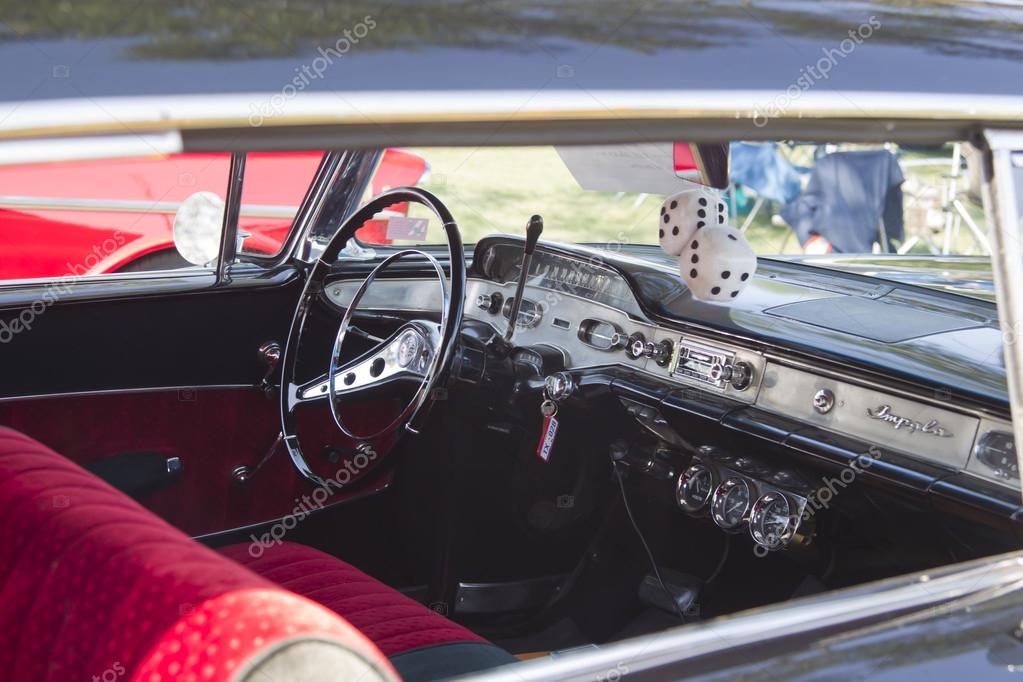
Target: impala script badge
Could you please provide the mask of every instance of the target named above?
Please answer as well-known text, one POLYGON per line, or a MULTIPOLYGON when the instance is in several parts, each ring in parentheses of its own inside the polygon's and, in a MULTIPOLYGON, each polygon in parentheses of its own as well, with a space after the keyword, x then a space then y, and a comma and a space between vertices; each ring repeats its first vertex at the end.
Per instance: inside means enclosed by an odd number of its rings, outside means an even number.
POLYGON ((952 437, 953 434, 940 425, 936 419, 923 422, 899 416, 891 412, 891 405, 883 404, 872 410, 868 407, 866 411, 871 418, 889 423, 897 430, 906 430, 911 433, 923 433, 941 437, 952 437))

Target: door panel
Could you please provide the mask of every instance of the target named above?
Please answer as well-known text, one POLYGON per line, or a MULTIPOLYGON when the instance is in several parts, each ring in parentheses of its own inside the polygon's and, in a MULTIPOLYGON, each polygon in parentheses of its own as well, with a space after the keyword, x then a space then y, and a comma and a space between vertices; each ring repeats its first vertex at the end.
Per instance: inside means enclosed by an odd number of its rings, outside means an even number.
MULTIPOLYGON (((264 522, 292 513, 314 489, 296 474, 282 446, 243 484, 231 475, 239 465, 253 471, 269 452, 280 430, 276 398, 270 399, 257 388, 234 389, 198 389, 97 394, 41 398, 0 403, 0 422, 33 437, 82 465, 126 453, 154 452, 181 459, 181 474, 173 485, 143 495, 138 499, 151 510, 194 536, 264 522)), ((346 446, 337 433, 324 406, 304 412, 300 432, 309 452, 323 452, 324 448, 346 446)), ((367 494, 389 483, 388 472, 368 469, 328 495, 324 506, 367 494)), ((304 509, 315 509, 317 505, 305 502, 304 509)))
MULTIPOLYGON (((0 345, 0 423, 29 434, 81 465, 130 453, 152 453, 181 458, 181 474, 172 485, 140 494, 138 500, 193 536, 269 521, 294 512, 314 487, 296 474, 283 446, 261 466, 280 430, 277 392, 268 397, 258 386, 267 370, 257 351, 263 342, 284 340, 301 287, 300 273, 293 270, 234 277, 230 284, 198 290, 130 296, 135 279, 110 288, 101 300, 58 300, 35 317, 33 324, 0 345), (246 483, 238 483, 232 474, 239 465, 257 470, 246 483)), ((307 457, 320 458, 321 470, 341 472, 355 447, 334 426, 325 403, 307 405, 298 413, 300 434, 307 457)), ((332 488, 324 506, 381 489, 391 474, 374 463, 342 477, 344 485, 332 488)), ((365 405, 353 419, 365 420, 367 430, 385 424, 394 414, 388 405, 365 405)), ((13 320, 26 306, 25 302, 4 307, 0 320, 13 320)))
MULTIPOLYGON (((19 300, 7 300, 0 314, 0 365, 3 371, 0 398, 76 392, 146 388, 256 385, 266 372, 257 350, 262 343, 272 340, 283 341, 302 285, 298 272, 288 268, 270 277, 253 276, 238 278, 228 285, 134 296, 134 292, 147 286, 159 288, 145 280, 129 279, 97 285, 75 285, 76 291, 85 286, 95 298, 76 300, 61 296, 49 306, 34 306, 42 293, 39 289, 21 290, 19 300), (3 329, 16 330, 4 335, 3 329)), ((170 286, 181 287, 180 278, 170 278, 170 286)))

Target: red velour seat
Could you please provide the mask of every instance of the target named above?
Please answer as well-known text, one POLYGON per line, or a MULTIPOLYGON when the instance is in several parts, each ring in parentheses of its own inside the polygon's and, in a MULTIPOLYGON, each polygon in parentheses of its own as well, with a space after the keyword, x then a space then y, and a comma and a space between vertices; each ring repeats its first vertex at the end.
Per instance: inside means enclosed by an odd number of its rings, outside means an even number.
POLYGON ((465 674, 516 662, 516 658, 470 631, 331 555, 301 544, 283 542, 277 545, 240 544, 222 548, 221 553, 280 586, 325 606, 339 614, 368 638, 384 653, 405 680, 422 682, 465 674))
POLYGON ((388 657, 416 648, 456 642, 486 642, 481 637, 373 578, 332 556, 307 546, 294 543, 284 543, 264 549, 256 559, 249 551, 250 544, 233 545, 219 550, 225 555, 284 588, 317 602, 341 615, 367 637, 388 657))
POLYGON ((167 682, 181 679, 234 681, 279 680, 395 679, 394 669, 371 642, 331 610, 285 590, 189 538, 102 481, 37 442, 6 428, 0 428, 0 675, 9 682, 85 680, 141 680, 145 682, 167 682))

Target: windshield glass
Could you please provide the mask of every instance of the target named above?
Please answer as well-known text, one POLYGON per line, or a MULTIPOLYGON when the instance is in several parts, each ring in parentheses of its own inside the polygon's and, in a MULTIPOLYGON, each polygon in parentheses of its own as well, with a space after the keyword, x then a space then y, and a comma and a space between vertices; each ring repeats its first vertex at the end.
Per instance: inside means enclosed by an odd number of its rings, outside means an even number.
MULTIPOLYGON (((758 255, 804 260, 815 265, 950 289, 987 298, 991 289, 987 229, 981 201, 979 155, 968 143, 921 146, 734 142, 728 145, 730 164, 723 190, 714 190, 726 208, 726 223, 740 230, 758 255)), ((663 206, 674 194, 696 187, 678 152, 690 145, 670 143, 585 147, 417 148, 385 152, 367 197, 389 188, 412 183, 433 191, 451 208, 468 245, 494 232, 521 234, 531 214, 540 214, 545 220, 544 240, 604 246, 635 247, 658 246, 663 206)), ((443 232, 420 207, 397 206, 359 233, 360 240, 369 245, 441 244, 443 232)))

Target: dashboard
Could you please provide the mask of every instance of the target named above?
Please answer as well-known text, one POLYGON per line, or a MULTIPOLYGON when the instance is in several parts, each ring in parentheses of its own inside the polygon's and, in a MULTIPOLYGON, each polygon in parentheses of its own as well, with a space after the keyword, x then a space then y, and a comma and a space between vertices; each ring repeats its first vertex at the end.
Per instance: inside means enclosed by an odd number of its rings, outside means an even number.
MULTIPOLYGON (((800 521, 783 525, 780 518, 800 519, 814 491, 792 472, 753 465, 690 440, 692 435, 675 431, 664 414, 676 409, 700 412, 717 424, 848 466, 867 456, 870 462, 883 462, 871 471, 927 492, 969 498, 981 489, 1001 514, 1020 512, 1018 473, 1010 423, 995 412, 957 404, 937 388, 929 393, 895 382, 883 383, 848 368, 813 363, 755 339, 720 332, 686 319, 668 319, 650 314, 636 293, 626 259, 611 263, 583 249, 580 253, 541 244, 530 264, 515 332, 516 350, 543 375, 543 350, 561 356, 564 371, 577 374, 611 368, 631 372, 656 388, 647 396, 622 396, 622 408, 662 440, 699 451, 685 471, 677 472, 676 504, 686 513, 709 516, 726 532, 744 525, 757 543, 769 551, 801 537, 800 521)), ((522 260, 521 241, 497 239, 480 243, 466 287, 465 319, 488 324, 499 334, 507 330, 522 260)), ((417 278, 380 280, 364 299, 366 307, 383 310, 428 310, 436 295, 417 278)), ((343 309, 355 292, 355 282, 340 281, 327 286, 326 297, 343 309)), ((685 287, 675 274, 675 290, 663 292, 665 297, 684 297, 685 287)), ((670 271, 664 267, 661 282, 669 281, 670 271)))

